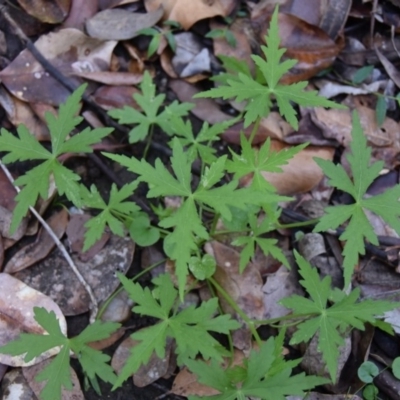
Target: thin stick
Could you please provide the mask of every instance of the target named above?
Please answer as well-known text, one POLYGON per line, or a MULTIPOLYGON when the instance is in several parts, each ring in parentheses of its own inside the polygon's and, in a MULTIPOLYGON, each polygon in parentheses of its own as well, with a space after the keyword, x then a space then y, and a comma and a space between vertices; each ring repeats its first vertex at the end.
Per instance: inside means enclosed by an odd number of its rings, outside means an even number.
MULTIPOLYGON (((51 228, 34 207, 29 207, 29 209, 34 216, 36 217, 43 227, 51 237, 61 252, 71 268, 74 273, 87 292, 89 296, 91 301, 90 310, 90 323, 92 323, 96 320, 96 316, 98 312, 98 303, 91 288, 85 279, 76 266, 74 262, 65 247, 59 239, 55 234, 51 228)), ((6 166, 0 161, 0 166, 10 182, 13 184, 18 194, 20 191, 19 187, 15 186, 14 183, 14 179, 6 166)))

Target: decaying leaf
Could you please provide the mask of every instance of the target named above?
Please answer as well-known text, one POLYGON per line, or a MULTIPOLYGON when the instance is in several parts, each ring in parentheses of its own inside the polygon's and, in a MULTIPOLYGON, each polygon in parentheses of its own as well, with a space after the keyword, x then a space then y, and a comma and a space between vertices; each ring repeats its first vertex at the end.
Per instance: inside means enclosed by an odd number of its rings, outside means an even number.
MULTIPOLYGON (((68 28, 42 36, 34 43, 38 49, 59 71, 68 76, 76 72, 90 72, 107 70, 110 63, 112 51, 116 45, 116 41, 106 41, 90 38, 77 29, 68 28)), ((50 75, 26 48, 19 54, 16 59, 0 72, 0 78, 9 91, 19 99, 29 102, 41 102, 54 105, 58 105, 66 100, 71 93, 50 75)), ((81 81, 77 78, 69 78, 78 86, 81 81)))
POLYGON ((162 5, 164 12, 163 18, 167 20, 173 20, 179 22, 182 27, 187 30, 195 23, 200 20, 217 16, 226 16, 230 14, 236 5, 236 0, 213 0, 209 1, 197 0, 191 0, 189 8, 188 5, 187 0, 145 0, 145 6, 148 11, 152 11, 159 8, 162 5))
MULTIPOLYGON (((22 333, 46 334, 45 330, 34 320, 33 307, 42 307, 55 313, 58 319, 62 333, 66 336, 67 330, 66 321, 59 307, 54 301, 44 294, 26 285, 26 284, 6 273, 0 273, 0 345, 2 346, 16 339, 22 333)), ((12 356, 4 354, 0 354, 0 362, 12 366, 24 366, 33 365, 54 355, 60 351, 57 347, 43 353, 28 363, 24 361, 24 355, 20 356, 12 356)))

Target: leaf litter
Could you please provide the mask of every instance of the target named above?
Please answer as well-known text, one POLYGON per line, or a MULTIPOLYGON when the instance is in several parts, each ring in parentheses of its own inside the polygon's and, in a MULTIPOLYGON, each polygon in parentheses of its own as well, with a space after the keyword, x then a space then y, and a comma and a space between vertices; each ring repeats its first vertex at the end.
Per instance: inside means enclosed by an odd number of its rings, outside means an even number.
MULTIPOLYGON (((397 263, 397 269, 389 269, 379 260, 362 257, 358 266, 358 256, 364 254, 361 232, 377 250, 387 237, 398 238, 398 211, 390 209, 389 203, 399 197, 397 188, 390 185, 384 193, 371 196, 367 190, 369 184, 387 171, 393 171, 397 166, 399 124, 396 99, 391 99, 394 105, 392 109, 376 93, 391 79, 398 85, 396 72, 393 65, 395 49, 382 47, 375 52, 376 68, 386 75, 384 83, 375 80, 368 86, 364 86, 362 94, 344 78, 354 72, 354 65, 372 64, 371 49, 364 45, 358 47, 357 53, 343 51, 343 27, 352 24, 347 15, 356 16, 364 21, 369 21, 365 3, 360 9, 345 0, 324 8, 314 5, 316 13, 306 12, 294 2, 282 2, 279 26, 282 43, 288 50, 285 56, 299 61, 294 69, 292 64, 280 55, 277 45, 279 38, 271 35, 267 44, 263 41, 273 9, 273 2, 263 1, 256 5, 252 2, 216 1, 207 2, 194 1, 190 8, 183 1, 146 1, 142 2, 91 2, 91 10, 87 11, 86 33, 97 38, 100 27, 100 40, 88 37, 83 30, 83 20, 76 17, 76 22, 68 22, 70 6, 73 11, 78 1, 56 2, 53 8, 39 7, 28 2, 18 1, 22 8, 13 18, 31 35, 33 31, 39 38, 35 44, 56 68, 75 83, 89 82, 89 93, 97 90, 93 100, 106 110, 115 109, 109 114, 119 123, 137 124, 130 131, 129 137, 130 147, 136 159, 109 154, 110 158, 126 166, 149 186, 150 195, 181 195, 184 200, 174 214, 166 215, 162 224, 165 229, 175 227, 166 239, 165 254, 176 262, 170 272, 176 275, 173 279, 179 283, 179 291, 172 287, 165 275, 155 276, 153 280, 157 294, 154 299, 149 291, 120 277, 130 292, 132 299, 121 298, 126 312, 119 314, 118 323, 130 317, 129 307, 135 312, 148 315, 147 326, 140 330, 136 326, 134 335, 139 339, 135 347, 130 342, 127 346, 129 361, 119 382, 131 375, 133 369, 139 368, 134 355, 141 351, 149 340, 148 333, 153 332, 154 342, 145 351, 146 357, 137 359, 142 361, 148 358, 152 360, 147 370, 142 367, 141 376, 134 374, 134 382, 136 386, 150 385, 159 378, 174 374, 175 362, 164 355, 159 335, 167 337, 169 345, 176 346, 178 355, 199 377, 191 381, 193 386, 201 382, 219 391, 206 390, 194 393, 189 390, 178 392, 192 399, 223 392, 218 398, 233 398, 246 395, 262 397, 267 389, 271 399, 285 398, 291 400, 299 398, 296 393, 282 391, 278 386, 293 385, 298 392, 307 391, 316 385, 328 383, 322 378, 290 375, 291 367, 282 365, 281 350, 283 343, 283 337, 268 339, 258 351, 250 349, 252 345, 250 336, 233 334, 233 345, 246 351, 247 361, 230 365, 224 371, 213 361, 209 364, 188 359, 188 355, 199 350, 206 357, 212 355, 222 360, 222 351, 214 337, 207 331, 227 332, 241 324, 225 315, 223 324, 221 317, 212 316, 217 307, 214 300, 205 299, 212 294, 201 288, 203 301, 184 310, 169 309, 165 305, 173 298, 183 297, 184 275, 189 274, 185 264, 190 258, 198 237, 209 240, 209 236, 202 228, 201 221, 196 222, 194 231, 186 227, 186 221, 198 219, 197 210, 215 208, 227 224, 231 216, 230 206, 238 207, 239 211, 234 215, 233 222, 239 222, 240 208, 244 209, 258 204, 257 194, 253 196, 253 204, 245 203, 243 197, 248 187, 257 188, 266 187, 275 201, 281 201, 288 210, 294 209, 293 203, 278 195, 294 195, 299 205, 309 196, 323 196, 318 185, 323 176, 317 164, 321 165, 336 190, 333 195, 331 204, 335 204, 320 221, 316 231, 326 227, 337 229, 332 234, 340 237, 345 250, 344 257, 344 274, 347 286, 352 282, 355 287, 346 298, 333 288, 339 284, 331 268, 335 264, 336 271, 340 271, 341 265, 332 249, 328 248, 305 260, 299 255, 295 255, 299 265, 300 281, 310 297, 304 297, 296 268, 289 271, 283 265, 275 272, 271 272, 265 264, 259 271, 258 265, 252 257, 252 251, 260 251, 267 254, 272 247, 267 247, 280 241, 269 238, 269 228, 259 220, 249 223, 250 235, 237 237, 235 248, 219 242, 210 242, 206 245, 217 261, 216 283, 225 289, 247 315, 256 320, 276 318, 286 315, 289 308, 301 314, 309 309, 315 311, 325 328, 314 329, 312 319, 307 323, 298 323, 298 330, 288 329, 287 333, 291 348, 304 355, 302 366, 310 375, 317 375, 327 364, 326 376, 339 383, 324 387, 335 394, 309 393, 307 398, 322 398, 328 400, 344 399, 347 389, 340 388, 339 382, 344 382, 344 375, 358 342, 350 333, 351 329, 362 329, 364 321, 378 325, 373 315, 382 314, 388 307, 388 301, 397 300, 398 261, 397 250, 398 244, 384 247, 391 255, 392 266, 397 263), (225 122, 241 111, 245 111, 245 124, 236 126, 229 123, 209 141, 222 137, 225 142, 238 144, 242 141, 242 154, 234 147, 230 155, 237 155, 236 162, 228 160, 222 155, 223 145, 214 146, 213 151, 206 153, 204 144, 194 143, 199 124, 194 118, 190 125, 181 124, 179 118, 183 117, 192 106, 178 104, 167 90, 168 83, 180 101, 196 104, 191 111, 196 117, 211 124, 225 122), (352 93, 343 103, 350 106, 350 110, 316 108, 311 110, 306 108, 316 103, 315 87, 308 86, 303 98, 298 90, 306 88, 302 82, 331 67, 339 74, 339 80, 331 74, 327 74, 327 81, 342 84, 340 89, 352 93), (210 73, 226 65, 214 56, 233 55, 248 62, 248 68, 258 68, 258 79, 253 81, 245 71, 236 76, 226 76, 224 82, 207 92, 213 97, 223 97, 223 101, 210 98, 200 98, 200 86, 192 83, 205 80, 210 73), (161 17, 163 21, 175 20, 186 31, 170 32, 177 42, 180 52, 187 45, 193 46, 174 56, 168 49, 159 50, 161 54, 147 58, 146 54, 149 43, 139 29, 155 26, 161 17), (170 124, 181 129, 180 139, 172 140, 172 154, 157 153, 153 148, 151 157, 160 159, 155 164, 140 160, 142 148, 135 145, 148 136, 154 137, 153 127, 170 135, 170 124), (278 174, 255 159, 243 169, 239 161, 248 146, 247 162, 254 155, 260 158, 264 152, 271 157, 271 149, 277 150, 287 149, 289 155, 297 153, 287 164, 282 166, 285 174, 278 174), (262 115, 261 102, 270 109, 269 96, 273 93, 278 102, 278 108, 283 117, 272 120, 274 111, 262 120, 255 136, 251 134, 256 118, 262 115), (200 172, 198 186, 189 187, 188 180, 193 161, 199 157, 210 162, 210 168, 200 172), (296 148, 291 142, 290 136, 301 132, 302 126, 307 126, 307 133, 315 146, 304 149, 296 148), (237 182, 233 181, 224 189, 214 186, 225 166, 241 180, 237 182), (196 349, 185 335, 186 324, 192 328, 197 325, 198 333, 202 338, 202 347, 196 349), (361 159, 366 144, 360 134, 362 130, 372 148, 373 159, 379 163, 369 167, 369 159, 361 159), (209 21, 211 29, 220 30, 226 36, 211 38, 213 49, 205 37, 209 21), (294 99, 300 107, 293 108, 282 82, 292 84, 294 99), (268 62, 282 62, 279 75, 272 75, 268 62), (345 213, 350 220, 347 233, 339 232, 339 222, 343 222, 345 213), (263 94, 256 99, 257 107, 250 107, 242 102, 251 99, 263 89, 263 94), (230 43, 226 34, 231 28, 236 41, 244 45, 235 47, 230 43), (208 330, 201 326, 201 315, 209 317, 211 322, 208 330), (149 71, 145 73, 129 70, 144 64, 145 60, 149 71), (183 151, 183 146, 194 146, 189 158, 183 151), (378 221, 365 211, 369 208, 382 218, 378 221), (163 182, 168 182, 175 190, 163 191, 163 182), (130 100, 124 100, 125 93, 120 84, 128 85, 126 91, 130 100), (298 344, 313 337, 307 348, 298 344), (152 88, 152 77, 163 75, 152 88), (342 166, 331 162, 341 155, 342 166), (108 24, 114 27, 119 22, 118 29, 103 29, 108 24), (21 15, 26 12, 29 23, 24 23, 21 15), (252 152, 254 143, 259 145, 258 153, 252 152), (355 108, 358 114, 353 114, 353 131, 351 120, 351 112, 355 108), (128 33, 121 33, 127 20, 128 33), (351 202, 343 192, 347 192, 356 202, 351 202), (224 196, 224 202, 219 203, 214 199, 224 196), (191 38, 180 43, 180 36, 191 38), (173 70, 174 80, 167 79, 173 70), (346 171, 351 173, 353 183, 347 176, 346 171), (167 309, 174 316, 163 314, 167 309), (124 51, 117 47, 117 41, 121 44, 124 51), (242 130, 246 134, 247 139, 240 135, 242 130), (235 23, 228 19, 237 16, 235 23), (161 60, 160 66, 156 63, 158 56, 161 60), (326 161, 315 161, 315 156, 326 161), (363 176, 364 172, 369 173, 368 179, 363 176), (357 230, 349 228, 355 225, 359 226, 357 230), (355 302, 359 297, 364 300, 359 303, 355 302), (320 289, 311 288, 310 282, 320 289), (129 120, 131 115, 137 115, 133 120, 129 120), (159 318, 159 322, 154 322, 153 317, 159 318), (357 272, 352 276, 353 266, 357 272), (168 165, 172 165, 173 176, 168 165), (330 343, 327 347, 320 342, 330 343), (53 29, 62 26, 61 31, 53 29), (245 55, 238 52, 245 49, 245 55), (112 92, 108 85, 114 85, 112 92), (296 115, 301 119, 298 125, 296 115), (158 109, 154 105, 153 100, 158 104, 158 109), (133 60, 133 52, 138 59, 133 60), (261 55, 267 56, 266 62, 261 55), (245 254, 251 249, 250 256, 245 254), (389 229, 390 224, 396 229, 389 229), (249 58, 251 52, 256 54, 249 58), (338 59, 342 64, 337 66, 338 59), (170 325, 165 322, 171 320, 170 325)), ((72 162, 74 172, 69 172, 73 182, 82 176, 89 189, 79 189, 80 194, 91 207, 98 210, 89 222, 84 218, 73 235, 67 232, 69 241, 64 240, 79 268, 93 289, 99 301, 106 301, 117 288, 120 281, 114 276, 119 273, 126 274, 132 262, 136 244, 148 248, 148 243, 156 241, 148 219, 135 215, 139 222, 129 228, 131 238, 121 238, 125 233, 123 226, 115 217, 122 211, 137 214, 141 208, 130 202, 127 210, 125 202, 137 184, 127 180, 122 188, 111 184, 105 190, 90 189, 91 182, 105 180, 96 167, 86 161, 81 165, 77 162, 72 162), (82 237, 85 228, 89 233, 89 240, 82 237), (106 233, 102 233, 103 227, 107 227, 106 233)), ((28 283, 30 287, 30 306, 43 307, 49 311, 56 307, 57 321, 64 321, 64 315, 77 315, 88 311, 90 303, 86 291, 80 285, 57 250, 47 255, 53 245, 46 235, 39 233, 31 244, 25 236, 28 206, 34 206, 37 192, 44 198, 49 197, 47 187, 34 188, 34 176, 28 175, 29 179, 21 177, 16 181, 28 187, 29 196, 25 193, 25 204, 19 203, 12 225, 16 232, 12 238, 7 237, 4 226, 10 226, 10 215, 14 194, 1 190, 2 257, 2 277, 9 291, 16 284, 15 294, 28 289, 22 282, 28 283), (33 265, 21 272, 17 270, 33 265)), ((57 117, 46 116, 40 111, 41 103, 58 106, 65 101, 70 92, 53 78, 46 68, 33 58, 29 51, 20 46, 9 50, 9 39, 6 32, 5 40, 8 46, 2 46, 0 56, 7 58, 7 65, 0 73, 2 83, 9 92, 4 91, 0 103, 7 116, 1 126, 8 131, 23 122, 40 142, 52 141, 52 149, 32 140, 29 133, 21 128, 14 139, 2 130, 1 150, 8 152, 9 161, 36 159, 32 155, 32 148, 43 159, 51 160, 50 153, 55 157, 67 152, 72 141, 66 129, 62 136, 67 139, 63 145, 55 135, 57 117), (25 154, 18 156, 9 144, 13 139, 15 147, 25 146, 25 154), (44 123, 45 119, 49 123, 50 133, 44 123)), ((65 330, 57 332, 54 316, 37 308, 35 312, 42 325, 32 321, 32 316, 19 314, 14 324, 5 326, 4 331, 8 334, 13 332, 15 338, 20 331, 38 333, 43 331, 43 327, 52 325, 52 333, 56 343, 66 355, 69 347, 83 356, 81 362, 85 363, 85 356, 100 357, 103 364, 94 370, 89 370, 87 377, 94 387, 98 386, 96 374, 115 385, 114 373, 105 361, 110 360, 109 356, 101 357, 86 345, 91 338, 85 336, 85 330, 73 339, 67 339, 65 330)), ((52 374, 48 366, 37 364, 38 371, 30 367, 23 368, 23 373, 29 386, 37 396, 48 396, 45 386, 32 378, 37 375, 47 379, 52 374)), ((6 291, 2 295, 2 314, 7 315, 13 307, 21 308, 27 304, 12 305, 6 291)), ((45 170, 50 182, 65 166, 54 159, 51 169, 45 170)), ((93 329, 101 326, 108 327, 96 336, 108 335, 117 326, 105 321, 103 325, 89 325, 90 336, 94 336, 93 329)), ((95 142, 93 134, 106 135, 106 129, 88 131, 92 136, 79 151, 91 151, 90 146, 95 142)), ((395 311, 385 313, 385 319, 398 333, 398 316, 395 311)), ((393 393, 377 380, 376 384, 390 400, 393 393)), ((68 387, 69 368, 64 365, 62 384, 68 387)), ((282 252, 272 254, 281 264, 289 264, 282 252)), ((73 380, 77 398, 84 398, 75 376, 73 380)), ((368 349, 364 349, 360 358, 376 357, 368 349)), ((3 385, 11 385, 11 376, 9 372, 3 380, 3 385)), ((344 33, 350 44, 357 43, 350 33, 344 33)), ((204 266, 201 258, 197 256, 196 265, 200 270, 204 266)), ((55 224, 63 224, 61 217, 55 214, 55 224)), ((88 392, 91 399, 102 398, 92 392, 88 392)), ((72 128, 82 121, 75 116, 72 128)), ((63 392, 62 397, 66 399, 74 392, 63 392)), ((334 106, 333 102, 325 100, 323 106, 334 106)), ((25 174, 25 170, 15 171, 16 176, 25 174)), ((292 238, 292 249, 299 239, 292 238)), ((9 336, 2 343, 8 343, 12 340, 9 336)), ((64 236, 63 227, 59 233, 60 238, 64 236)), ((378 351, 380 362, 384 357, 378 351)), ((205 134, 205 146, 209 137, 205 134)), ((283 227, 278 233, 285 234, 283 227)), ((383 340, 374 338, 382 345, 383 340)), ((61 109, 58 118, 63 118, 61 109)), ((146 398, 155 398, 152 393, 146 398)), ((392 6, 398 13, 397 5, 392 6)), ((153 212, 168 211, 159 209, 153 212)), ((34 357, 40 357, 41 351, 34 357)), ((67 215, 65 210, 60 215, 67 215)), ((230 313, 237 318, 237 313, 230 313)))

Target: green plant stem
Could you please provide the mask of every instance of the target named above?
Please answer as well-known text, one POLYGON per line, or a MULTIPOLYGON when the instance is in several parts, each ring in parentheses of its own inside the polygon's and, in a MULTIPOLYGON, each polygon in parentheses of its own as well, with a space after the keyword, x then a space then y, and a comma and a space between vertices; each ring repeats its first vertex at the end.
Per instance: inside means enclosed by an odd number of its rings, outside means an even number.
POLYGON ((149 134, 147 140, 146 146, 143 153, 143 159, 146 159, 147 157, 148 152, 151 145, 152 139, 154 132, 154 124, 151 124, 150 128, 149 129, 149 134))
MULTIPOLYGON (((228 343, 231 356, 230 357, 230 365, 232 364, 234 357, 234 347, 233 343, 232 334, 230 331, 228 335, 228 343)), ((213 297, 216 297, 216 294, 214 288, 211 283, 210 280, 207 280, 207 285, 213 297)), ((220 304, 218 304, 218 308, 221 315, 225 314, 224 313, 220 304)))
POLYGON ((261 119, 261 117, 258 117, 255 122, 250 136, 249 138, 249 142, 251 145, 254 139, 257 133, 260 125, 261 119))
MULTIPOLYGON (((96 321, 100 319, 111 302, 116 296, 124 290, 123 286, 120 286, 104 303, 99 310, 96 317, 96 321)), ((159 265, 166 261, 166 259, 162 259, 146 268, 142 271, 133 277, 132 280, 133 282, 138 280, 139 279, 147 273, 159 265)))
POLYGON ((262 341, 255 327, 256 323, 258 324, 258 321, 252 321, 246 314, 246 313, 241 310, 236 303, 230 296, 218 283, 213 277, 207 278, 211 283, 224 298, 227 302, 237 313, 243 320, 248 326, 250 330, 258 345, 261 347, 262 341))
POLYGON ((279 228, 293 228, 307 226, 311 225, 315 225, 319 222, 319 218, 315 218, 307 221, 290 223, 288 224, 281 224, 279 222, 276 226, 277 230, 279 228))

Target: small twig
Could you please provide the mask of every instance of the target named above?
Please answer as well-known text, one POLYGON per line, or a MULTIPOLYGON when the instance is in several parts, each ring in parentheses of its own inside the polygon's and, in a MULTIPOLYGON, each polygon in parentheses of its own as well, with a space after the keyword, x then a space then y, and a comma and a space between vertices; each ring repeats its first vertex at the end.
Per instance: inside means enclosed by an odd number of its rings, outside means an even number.
MULTIPOLYGON (((34 207, 28 207, 31 212, 38 220, 53 240, 61 252, 71 268, 74 273, 87 292, 89 296, 91 301, 90 310, 90 322, 92 323, 95 321, 98 310, 98 303, 91 288, 85 279, 76 266, 74 262, 65 247, 60 240, 55 234, 51 228, 34 207)), ((0 166, 3 171, 8 179, 14 186, 18 194, 20 192, 20 188, 14 185, 14 179, 11 174, 7 167, 0 161, 0 166)))

